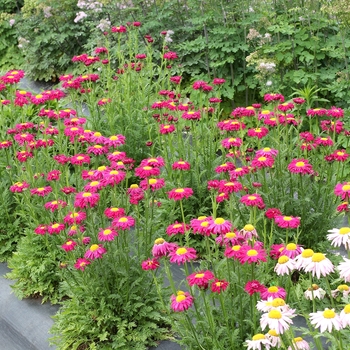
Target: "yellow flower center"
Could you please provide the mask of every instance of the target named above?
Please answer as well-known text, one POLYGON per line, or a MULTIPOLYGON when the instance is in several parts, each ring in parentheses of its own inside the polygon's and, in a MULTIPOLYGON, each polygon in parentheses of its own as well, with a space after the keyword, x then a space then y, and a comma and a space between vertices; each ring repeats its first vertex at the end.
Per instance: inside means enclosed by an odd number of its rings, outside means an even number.
POLYGON ((241 246, 239 245, 234 245, 232 248, 233 251, 239 251, 241 248, 241 246))
POLYGON ((200 274, 196 274, 195 277, 196 278, 203 278, 204 276, 204 274, 202 273, 198 273, 200 274))
POLYGON ((294 243, 289 243, 288 245, 287 243, 286 249, 290 251, 293 251, 297 249, 297 245, 294 243))
POLYGON ((279 265, 280 264, 284 264, 288 262, 289 261, 289 257, 284 255, 282 256, 280 256, 278 260, 279 265))
POLYGON ((84 194, 82 196, 85 198, 93 196, 92 195, 92 194, 88 192, 84 192, 86 193, 82 193, 84 194))
POLYGON ((96 244, 93 244, 90 248, 90 251, 95 251, 100 247, 96 244))
POLYGON ((265 335, 263 334, 257 334, 253 336, 252 339, 254 341, 259 340, 266 339, 265 335))
POLYGON ((184 226, 181 224, 176 224, 172 226, 174 227, 172 228, 179 228, 184 226))
POLYGON ((329 319, 333 319, 336 315, 334 311, 332 310, 326 309, 323 313, 324 318, 329 319))
POLYGON ((313 256, 314 252, 312 249, 306 249, 302 252, 301 256, 304 258, 309 258, 313 256))
POLYGON ((258 160, 261 161, 265 161, 267 158, 263 156, 261 157, 259 157, 258 160))
POLYGON ((83 160, 85 158, 83 156, 79 156, 78 155, 77 160, 83 160))
POLYGON ((268 317, 272 319, 281 319, 282 317, 282 315, 280 311, 276 310, 272 310, 268 313, 268 317))
POLYGON ((290 216, 284 216, 283 219, 285 221, 291 221, 292 219, 292 217, 290 216))
POLYGON ((325 255, 321 253, 314 253, 314 255, 312 257, 312 261, 315 262, 320 262, 324 260, 325 260, 325 255))
POLYGON ((178 295, 176 298, 176 302, 178 302, 178 303, 183 301, 187 298, 186 297, 185 295, 178 295))
POLYGON ((226 233, 225 237, 230 239, 231 238, 235 238, 236 236, 237 235, 233 232, 229 232, 227 233, 226 233))
POLYGON ((130 189, 136 189, 140 187, 136 184, 132 184, 130 187, 130 189))
POLYGON ((157 183, 157 179, 149 179, 148 183, 151 184, 149 185, 156 184, 157 183))
POLYGON ((99 185, 100 182, 98 181, 94 181, 90 183, 90 186, 95 186, 99 185))
POLYGON ((158 162, 158 160, 154 158, 151 158, 147 161, 150 162, 158 162))
POLYGON ((270 335, 275 337, 279 336, 277 332, 275 331, 277 330, 271 329, 273 330, 269 330, 268 333, 270 335))
POLYGON ((342 291, 348 291, 349 289, 350 288, 346 285, 339 285, 337 288, 337 290, 342 291))
POLYGON ((343 227, 339 229, 339 234, 343 235, 347 235, 346 234, 350 233, 350 228, 348 227, 343 227))
POLYGON ((97 149, 99 149, 103 147, 100 145, 94 145, 93 147, 97 149))
POLYGON ((225 223, 225 219, 221 218, 216 218, 214 221, 215 224, 218 225, 223 225, 221 224, 225 223))
POLYGON ((236 138, 229 138, 229 140, 227 141, 231 142, 235 142, 236 140, 236 138))
POLYGON ((298 162, 297 161, 295 165, 298 167, 302 167, 305 166, 305 163, 301 161, 298 162))
POLYGON ((178 248, 176 251, 176 254, 179 255, 183 255, 187 253, 187 249, 183 247, 182 248, 178 248))
POLYGON ((175 192, 178 193, 183 193, 185 190, 182 188, 178 188, 180 189, 176 189, 175 192))
POLYGON ((254 200, 258 197, 251 195, 253 196, 248 196, 249 201, 250 200, 254 200))
POLYGON ((37 188, 37 191, 41 192, 45 190, 45 188, 37 188))
POLYGON ((103 135, 99 132, 95 132, 93 135, 93 136, 98 137, 102 136, 103 135))
POLYGON ((257 256, 258 254, 258 253, 255 249, 251 249, 247 251, 247 255, 250 256, 257 256))
POLYGON ((111 170, 109 174, 112 175, 118 175, 119 173, 119 171, 115 170, 111 170))
POLYGON ((70 216, 70 218, 74 218, 79 216, 79 214, 77 213, 72 213, 70 216))
POLYGON ((278 291, 278 287, 274 286, 272 286, 268 288, 268 292, 271 293, 277 293, 278 291))
POLYGON ((54 200, 56 201, 52 201, 51 204, 54 205, 58 204, 58 201, 54 200))
POLYGON ((349 314, 350 312, 350 304, 347 304, 344 308, 344 310, 345 314, 349 314))
POLYGON ((125 217, 120 218, 118 221, 124 223, 128 221, 129 220, 125 217))
POLYGON ((157 238, 154 243, 157 245, 159 245, 165 243, 165 240, 162 238, 157 238))
POLYGON ((204 222, 203 222, 199 225, 202 227, 208 227, 209 223, 210 222, 206 221, 204 222))
POLYGON ((254 226, 250 224, 246 224, 243 229, 246 231, 247 231, 251 232, 255 230, 255 227, 254 226))
POLYGON ((295 344, 296 343, 301 341, 304 339, 301 337, 297 337, 295 338, 294 339, 295 344))
POLYGON ((261 114, 266 115, 270 114, 270 111, 268 110, 263 110, 261 113, 261 114))
POLYGON ((108 235, 112 233, 113 232, 109 229, 105 229, 103 232, 104 235, 108 235))
POLYGON ((339 151, 338 150, 337 155, 342 156, 346 153, 339 151))
POLYGON ((66 245, 72 245, 73 243, 73 241, 68 241, 67 240, 66 245))
POLYGON ((275 298, 272 302, 272 306, 275 307, 283 306, 286 305, 285 301, 281 298, 275 298))
POLYGON ((55 224, 54 224, 50 227, 54 228, 58 228, 59 226, 59 224, 57 223, 55 224))
POLYGON ((350 185, 344 185, 342 188, 343 191, 350 191, 350 185))
POLYGON ((202 216, 198 217, 198 220, 203 220, 207 218, 206 216, 202 216))

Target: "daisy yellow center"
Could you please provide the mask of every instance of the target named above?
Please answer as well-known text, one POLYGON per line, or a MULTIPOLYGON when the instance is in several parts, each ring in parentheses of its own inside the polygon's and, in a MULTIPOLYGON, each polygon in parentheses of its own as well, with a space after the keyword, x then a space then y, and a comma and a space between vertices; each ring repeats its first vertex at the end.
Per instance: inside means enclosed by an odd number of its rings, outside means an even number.
POLYGON ((179 161, 178 164, 180 165, 182 165, 187 164, 183 161, 179 161))
POLYGON ((266 115, 270 113, 270 111, 268 110, 263 110, 261 113, 261 114, 266 115))
POLYGON ((109 229, 105 229, 103 232, 104 235, 108 235, 112 233, 113 232, 109 229))
POLYGON ((337 288, 337 290, 342 291, 348 291, 349 289, 350 288, 346 285, 339 285, 337 288))
POLYGON ((210 222, 206 221, 204 222, 203 222, 199 225, 202 227, 208 227, 209 223, 210 222))
POLYGON ((118 208, 114 207, 110 209, 112 212, 116 212, 120 209, 118 208))
POLYGON ((93 147, 97 149, 99 149, 103 147, 100 145, 94 145, 93 147))
POLYGON ((261 131, 261 129, 260 128, 256 128, 255 130, 254 128, 255 132, 260 133, 261 131))
POLYGON ((289 243, 288 245, 287 243, 286 249, 290 251, 293 251, 297 249, 297 245, 294 243, 289 243))
POLYGON ((95 251, 100 247, 96 244, 93 244, 90 248, 90 251, 95 251))
POLYGON ((234 183, 232 182, 228 182, 223 185, 225 186, 234 186, 234 183))
POLYGON ((87 75, 83 75, 82 78, 85 79, 89 77, 87 75))
POLYGON ((58 204, 58 201, 52 201, 51 204, 54 205, 58 204))
POLYGON ((45 190, 45 188, 38 188, 37 191, 41 192, 45 190))
POLYGON ((227 167, 227 163, 224 163, 220 166, 223 167, 227 167))
POLYGON ((232 248, 233 251, 239 251, 241 248, 241 246, 239 245, 234 245, 232 248))
POLYGON ((344 185, 342 188, 343 191, 350 191, 350 185, 344 185))
POLYGON ((282 313, 280 311, 276 310, 272 310, 268 313, 268 317, 271 319, 281 319, 282 317, 282 313))
POLYGON ((278 291, 278 287, 274 286, 272 286, 268 288, 268 292, 271 293, 277 293, 278 291))
POLYGON ((77 160, 83 160, 85 158, 83 156, 79 156, 78 155, 77 160))
POLYGON ((158 162, 157 159, 153 158, 151 158, 147 161, 150 162, 158 162))
POLYGON ((254 226, 250 224, 246 224, 243 229, 246 231, 252 232, 251 231, 255 230, 255 227, 254 226))
POLYGON ((73 213, 69 216, 72 218, 78 217, 80 215, 77 213, 73 213))
POLYGON ((254 110, 254 107, 253 106, 249 106, 245 108, 248 110, 254 110))
POLYGON ((195 277, 196 278, 203 278, 204 276, 204 274, 202 273, 198 273, 200 274, 196 274, 195 277))
POLYGON ((221 225, 225 223, 225 219, 221 218, 216 218, 214 221, 215 224, 217 225, 221 225))
POLYGON ((79 120, 78 118, 72 118, 71 121, 75 122, 79 120))
POLYGON ((341 151, 337 152, 337 155, 342 156, 344 155, 344 152, 339 152, 341 151))
POLYGON ((164 129, 169 129, 170 127, 170 125, 166 125, 165 124, 164 129))
POLYGON ((157 180, 155 179, 149 179, 148 183, 151 185, 154 184, 158 183, 157 182, 157 180))
POLYGON ((79 129, 77 127, 73 127, 72 126, 71 131, 75 131, 79 129))
POLYGON ((40 94, 39 94, 35 96, 37 97, 35 98, 42 98, 44 96, 40 94))
POLYGON ((114 135, 110 137, 110 140, 114 141, 112 140, 117 140, 118 138, 118 137, 114 135))
POLYGON ((192 111, 191 111, 186 114, 190 114, 191 115, 195 113, 192 111))
POLYGON ((312 261, 315 262, 320 262, 324 260, 325 260, 325 255, 321 253, 314 253, 314 255, 312 257, 312 261))
POLYGON ((226 233, 225 237, 228 238, 235 238, 236 236, 237 235, 233 232, 230 232, 226 233))
POLYGON ((71 231, 76 231, 77 230, 77 226, 75 225, 71 226, 71 230, 70 228, 71 231))
POLYGON ((177 193, 183 193, 185 190, 181 188, 177 189, 174 191, 177 193))
POLYGON ((248 199, 250 200, 254 200, 258 197, 254 196, 248 196, 248 199))
POLYGON ((232 124, 230 125, 236 125, 240 123, 236 121, 234 121, 230 123, 232 124))
POLYGON ((24 186, 23 185, 23 183, 18 182, 14 184, 17 186, 20 187, 24 186))
POLYGON ((68 241, 67 240, 66 245, 72 245, 73 243, 73 241, 68 241))
POLYGON ((128 219, 124 217, 122 218, 120 218, 119 221, 120 222, 124 223, 128 221, 128 219))
POLYGON ((140 187, 136 184, 132 184, 130 187, 130 189, 136 189, 140 187))
POLYGON ((283 306, 286 305, 285 301, 281 298, 275 298, 272 302, 272 306, 275 307, 283 306))
POLYGON ((350 228, 348 227, 343 227, 339 229, 339 234, 344 235, 350 233, 350 228))
POLYGON ((95 186, 99 185, 99 181, 94 181, 90 183, 90 186, 95 186))
POLYGON ((345 314, 349 314, 350 312, 350 304, 347 304, 344 308, 344 310, 345 314))
POLYGON ((165 243, 165 240, 163 238, 160 238, 156 239, 154 243, 157 245, 159 245, 165 243))
POLYGON ((71 109, 64 109, 64 112, 71 112, 71 109))
POLYGON ((259 157, 258 160, 261 161, 266 161, 267 158, 263 156, 261 157, 259 157))
POLYGON ((179 228, 183 226, 182 224, 177 224, 173 225, 173 228, 179 228))
POLYGON ((326 309, 323 313, 323 317, 327 319, 331 319, 335 318, 336 315, 334 311, 332 310, 327 309, 327 311, 326 309))
POLYGON ((118 160, 117 165, 123 165, 125 164, 121 161, 119 161, 118 160))
POLYGON ((301 256, 304 258, 309 258, 313 256, 314 252, 312 249, 306 249, 302 252, 301 256))
POLYGON ((59 226, 59 224, 57 223, 55 224, 54 224, 50 227, 54 228, 58 228, 59 226))
POLYGON ((295 165, 298 167, 302 167, 306 164, 304 162, 300 161, 298 163, 297 161, 295 165))
POLYGON ((254 341, 265 339, 266 339, 264 334, 257 334, 253 336, 252 339, 254 341))
POLYGON ((231 142, 235 142, 236 140, 236 138, 229 138, 229 140, 227 141, 231 142))
POLYGON ((236 168, 235 171, 238 172, 243 170, 243 169, 239 167, 240 168, 236 168))
POLYGON ((176 251, 176 254, 179 255, 183 255, 187 253, 187 249, 183 247, 182 248, 178 248, 176 251))
POLYGON ((269 330, 268 333, 270 335, 276 337, 278 336, 278 332, 277 334, 276 330, 272 329, 273 330, 269 330))
POLYGON ((206 216, 202 216, 198 217, 198 220, 203 220, 207 218, 206 216))
POLYGON ((112 170, 111 172, 110 170, 110 175, 118 175, 119 173, 120 172, 116 170, 112 170))
POLYGON ((303 339, 302 337, 297 337, 295 338, 294 339, 295 344, 296 343, 304 340, 303 339))
POLYGON ((85 198, 90 197, 93 195, 91 193, 87 192, 85 194, 84 192, 82 196, 85 198))
POLYGON ((183 301, 187 298, 186 297, 185 295, 178 295, 176 298, 176 302, 178 302, 178 303, 183 301))
POLYGON ((247 251, 247 255, 251 257, 253 256, 257 256, 258 254, 258 253, 255 249, 251 249, 247 251))
POLYGON ((288 262, 289 261, 289 257, 284 255, 280 257, 279 256, 278 263, 280 264, 284 264, 288 262))
POLYGON ((291 221, 292 219, 292 217, 290 216, 284 216, 283 219, 285 221, 291 221))
POLYGON ((99 132, 95 132, 93 135, 93 136, 98 137, 102 136, 103 135, 99 132))

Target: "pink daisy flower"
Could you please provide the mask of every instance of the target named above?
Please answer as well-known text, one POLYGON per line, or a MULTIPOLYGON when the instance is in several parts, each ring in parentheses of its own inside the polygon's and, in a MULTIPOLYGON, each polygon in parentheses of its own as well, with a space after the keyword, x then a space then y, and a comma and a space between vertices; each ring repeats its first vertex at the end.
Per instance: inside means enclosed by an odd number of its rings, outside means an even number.
POLYGON ((184 198, 188 198, 193 195, 193 190, 190 188, 175 188, 168 192, 168 195, 169 199, 172 199, 176 201, 178 200, 182 200, 184 198))
POLYGON ((229 284, 229 282, 225 280, 220 280, 216 278, 215 278, 213 282, 211 284, 211 290, 213 293, 217 293, 219 294, 223 291, 224 291, 228 288, 229 284))
POLYGON ((256 194, 249 194, 245 195, 240 198, 240 202, 246 205, 247 206, 255 206, 259 208, 259 209, 263 209, 265 208, 265 204, 261 196, 260 195, 255 193, 256 194))
POLYGON ((43 235, 47 233, 48 231, 48 225, 40 225, 34 229, 34 231, 36 234, 43 235))
POLYGON ((77 192, 75 191, 77 190, 73 187, 64 187, 60 189, 60 191, 67 195, 73 193, 77 192))
POLYGON ((61 223, 53 223, 47 226, 47 230, 50 235, 54 234, 58 234, 65 229, 65 225, 61 223))
POLYGON ((319 311, 315 313, 310 313, 309 318, 310 318, 310 322, 315 328, 319 329, 320 333, 325 333, 323 332, 327 331, 331 333, 334 328, 338 331, 343 328, 340 316, 334 312, 334 309, 329 309, 327 308, 323 311, 319 311))
POLYGON ((309 163, 307 159, 293 159, 291 163, 288 166, 288 170, 292 173, 299 173, 303 175, 305 174, 309 174, 313 173, 312 165, 310 164, 309 163))
POLYGON ((260 155, 262 156, 257 156, 252 160, 251 165, 252 166, 259 169, 268 167, 272 168, 274 164, 274 159, 272 156, 268 155, 260 155))
POLYGON ((249 245, 243 245, 240 250, 240 253, 239 260, 241 264, 247 263, 250 264, 255 263, 259 264, 261 261, 266 262, 266 253, 264 249, 262 248, 260 244, 255 243, 253 247, 249 245))
POLYGON ((172 295, 171 298, 171 308, 176 312, 181 312, 186 310, 192 306, 194 301, 193 298, 188 292, 178 291, 176 295, 172 295))
POLYGON ((173 224, 168 226, 166 230, 167 235, 172 236, 170 235, 182 234, 186 234, 184 233, 190 229, 190 226, 186 224, 182 223, 178 223, 177 221, 173 224))
POLYGON ((53 212, 67 206, 67 203, 64 201, 59 199, 57 200, 56 200, 45 203, 44 207, 46 208, 44 209, 51 210, 49 211, 53 212))
POLYGON ((154 245, 152 249, 152 255, 157 258, 164 257, 162 256, 167 256, 169 252, 173 251, 173 250, 178 248, 178 246, 174 243, 170 243, 166 242, 163 238, 159 238, 155 240, 154 245))
POLYGON ((70 160, 71 164, 75 165, 79 165, 80 166, 84 164, 90 164, 90 157, 88 155, 84 154, 78 154, 76 155, 71 157, 70 160))
POLYGON ((74 250, 77 244, 74 240, 68 240, 61 246, 66 252, 74 250))
POLYGON ((10 191, 14 193, 21 193, 26 189, 30 187, 30 184, 24 181, 22 182, 17 182, 10 186, 10 191))
POLYGON ((172 165, 172 169, 175 170, 183 170, 185 171, 190 170, 191 166, 189 165, 191 164, 185 161, 179 160, 181 161, 174 162, 172 165))
POLYGON ((214 275, 211 271, 208 270, 204 271, 194 272, 186 278, 188 282, 189 286, 191 286, 191 287, 195 285, 199 287, 201 289, 207 289, 210 281, 214 279, 214 275))
POLYGON ((97 192, 103 188, 104 186, 102 182, 98 181, 93 181, 91 182, 90 182, 84 186, 84 192, 89 192, 93 193, 97 192))
POLYGON ((125 144, 126 138, 125 140, 125 136, 124 136, 120 134, 116 135, 113 135, 104 139, 104 145, 108 146, 109 147, 117 147, 121 145, 125 144))
POLYGON ((155 158, 151 158, 145 159, 141 161, 140 166, 148 166, 157 167, 161 167, 165 166, 165 162, 163 158, 161 157, 157 157, 155 158))
POLYGON ((201 216, 196 219, 192 219, 190 223, 193 233, 203 234, 202 235, 208 236, 211 234, 209 228, 210 221, 213 219, 211 217, 201 216))
POLYGON ((213 234, 224 234, 231 231, 232 225, 233 224, 229 221, 222 218, 217 218, 215 219, 211 219, 209 222, 208 231, 213 234))
POLYGON ((334 247, 339 247, 343 244, 348 251, 350 248, 350 227, 342 227, 339 229, 335 228, 331 230, 326 231, 331 233, 327 235, 327 239, 331 241, 331 245, 336 246, 334 247))
POLYGON ((278 215, 282 215, 281 211, 277 208, 270 208, 266 210, 265 215, 268 219, 273 219, 278 215))
POLYGON ((125 210, 122 208, 115 207, 105 208, 104 214, 107 218, 114 219, 120 217, 125 216, 125 210))
POLYGON ((146 271, 149 270, 156 270, 160 265, 159 261, 155 258, 152 259, 150 258, 141 263, 141 268, 146 271))
POLYGON ((244 167, 239 167, 231 171, 230 172, 230 181, 234 181, 235 180, 239 177, 242 177, 248 174, 249 174, 250 170, 251 169, 247 166, 242 166, 244 167))
POLYGON ((275 271, 277 275, 289 275, 295 268, 295 264, 293 260, 289 257, 285 255, 281 255, 278 259, 278 262, 275 267, 274 270, 275 271))
POLYGON ((101 258, 107 252, 105 248, 102 245, 94 244, 89 247, 89 248, 85 253, 84 257, 88 259, 95 260, 93 259, 101 258))
POLYGON ((152 176, 156 176, 160 175, 160 171, 159 168, 157 168, 150 166, 146 165, 148 166, 143 166, 136 168, 135 169, 135 176, 137 176, 141 178, 146 178, 152 176))
POLYGON ((51 186, 47 186, 45 187, 35 188, 30 190, 31 195, 45 196, 52 192, 52 190, 51 186))
POLYGON ((108 227, 104 229, 101 229, 98 234, 98 240, 101 241, 110 241, 114 240, 115 237, 119 235, 118 234, 114 229, 113 227, 108 227))
POLYGON ((149 179, 145 179, 140 182, 140 187, 144 190, 150 189, 153 191, 159 190, 165 186, 165 180, 162 178, 147 178, 149 179))
POLYGON ((228 172, 233 170, 235 169, 235 165, 234 164, 230 162, 225 162, 227 163, 224 163, 220 165, 215 168, 215 172, 218 173, 228 172))
POLYGON ((284 255, 292 259, 296 257, 298 255, 302 253, 302 248, 298 245, 294 243, 290 243, 286 245, 282 251, 281 249, 281 255, 284 255))
POLYGON ((289 216, 277 215, 274 219, 278 227, 285 228, 296 228, 300 226, 300 218, 298 217, 289 216))
POLYGON ((262 300, 268 300, 266 299, 271 298, 273 299, 278 298, 285 299, 286 295, 286 292, 284 288, 277 286, 272 286, 270 287, 264 287, 266 288, 262 291, 261 292, 261 296, 262 300))
POLYGON ((339 264, 337 268, 339 271, 340 278, 344 279, 345 282, 350 282, 350 259, 343 257, 343 259, 344 261, 339 264))
POLYGON ((64 219, 64 223, 66 223, 69 225, 78 225, 82 223, 86 218, 86 213, 82 211, 78 211, 80 212, 70 212, 66 215, 64 219))
POLYGON ((232 258, 236 260, 240 259, 241 250, 242 246, 239 244, 237 244, 232 246, 227 246, 224 253, 224 256, 228 258, 232 258))
POLYGON ((112 226, 116 228, 117 229, 125 230, 129 229, 133 226, 135 225, 135 219, 130 216, 122 216, 115 218, 112 222, 112 226))
POLYGON ((316 275, 318 279, 322 276, 326 276, 329 274, 334 271, 334 267, 331 261, 327 258, 326 258, 324 254, 320 253, 314 253, 312 256, 310 263, 304 268, 305 272, 311 272, 313 277, 314 276, 316 275))
POLYGON ((178 265, 183 264, 186 262, 193 260, 197 258, 196 251, 194 248, 178 247, 179 248, 172 250, 174 251, 169 252, 170 262, 173 263, 177 263, 178 265))
POLYGON ((102 182, 103 186, 113 186, 118 184, 122 182, 126 177, 126 173, 122 171, 118 170, 105 170, 107 171, 103 171, 103 178, 101 182, 102 182))
POLYGON ((234 180, 230 181, 223 180, 219 182, 219 186, 218 187, 219 191, 225 193, 229 194, 233 192, 238 192, 243 190, 243 185, 239 182, 234 180))
POLYGON ((244 289, 250 296, 254 294, 255 293, 260 293, 264 291, 265 290, 265 286, 260 283, 260 282, 256 280, 251 280, 253 281, 248 281, 245 286, 244 289))
POLYGON ((346 304, 344 308, 340 313, 340 319, 342 326, 342 328, 345 328, 350 325, 350 304, 346 304))
POLYGON ((260 139, 267 135, 269 131, 268 130, 267 128, 263 127, 259 128, 250 129, 248 130, 247 135, 250 137, 256 137, 260 139))
POLYGON ((240 138, 236 138, 230 137, 232 138, 227 138, 221 141, 221 143, 223 147, 228 149, 232 147, 240 147, 243 143, 242 139, 240 138))
POLYGON ((334 193, 337 196, 339 196, 343 199, 341 200, 345 200, 349 198, 350 198, 350 182, 342 182, 344 183, 340 183, 335 186, 334 193))
POLYGON ((172 124, 167 125, 161 124, 160 126, 160 130, 159 130, 161 134, 169 134, 174 132, 175 130, 175 126, 172 124))
POLYGON ((92 207, 96 206, 100 198, 100 196, 98 193, 86 192, 81 192, 76 194, 74 203, 74 207, 83 208, 88 207, 88 206, 92 207))
POLYGON ((84 271, 86 266, 90 264, 91 262, 88 260, 84 258, 79 258, 76 260, 76 264, 75 262, 74 267, 78 270, 84 271))

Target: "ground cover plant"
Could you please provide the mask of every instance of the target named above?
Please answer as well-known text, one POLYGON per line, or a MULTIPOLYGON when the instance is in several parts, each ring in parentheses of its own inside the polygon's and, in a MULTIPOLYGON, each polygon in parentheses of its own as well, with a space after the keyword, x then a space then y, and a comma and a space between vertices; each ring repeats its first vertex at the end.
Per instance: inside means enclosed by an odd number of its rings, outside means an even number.
POLYGON ((36 94, 19 89, 18 84, 25 74, 23 70, 12 70, 1 76, 1 146, 3 188, 13 207, 13 216, 22 221, 22 230, 15 225, 7 241, 10 245, 22 235, 16 251, 8 262, 12 271, 7 277, 15 279, 14 290, 19 297, 38 295, 62 305, 55 319, 52 342, 60 349, 144 349, 162 338, 175 337, 187 349, 240 349, 245 345, 249 349, 322 349, 320 333, 330 340, 330 349, 345 349, 349 333, 349 260, 331 252, 341 246, 349 250, 349 207, 349 117, 341 107, 331 106, 315 107, 315 88, 306 96, 295 95, 288 98, 277 92, 265 94, 263 103, 234 108, 229 115, 222 113, 221 102, 226 79, 217 75, 211 80, 197 80, 183 90, 181 75, 176 74, 179 56, 166 39, 168 33, 164 31, 161 49, 153 48, 151 34, 145 40, 140 34, 142 23, 135 21, 126 24, 112 25, 100 39, 103 45, 73 57, 76 72, 62 75, 56 88, 36 94), (170 264, 182 264, 186 277, 179 286, 173 280, 170 264), (298 315, 306 318, 308 328, 295 328, 292 319, 298 315), (163 274, 170 281, 170 288, 163 288, 163 274), (303 336, 312 336, 312 343, 305 342, 303 336))

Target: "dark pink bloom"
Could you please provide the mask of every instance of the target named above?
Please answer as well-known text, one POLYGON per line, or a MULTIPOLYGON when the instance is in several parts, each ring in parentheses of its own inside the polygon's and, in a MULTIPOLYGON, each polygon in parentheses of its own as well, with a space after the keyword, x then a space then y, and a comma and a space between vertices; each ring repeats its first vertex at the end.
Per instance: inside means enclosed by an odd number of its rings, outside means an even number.
POLYGON ((193 298, 188 292, 179 291, 178 290, 177 295, 172 295, 171 298, 171 308, 176 312, 181 312, 186 310, 191 307, 194 301, 193 298))
POLYGON ((156 176, 160 175, 160 171, 159 168, 154 167, 150 166, 141 166, 137 168, 135 168, 135 176, 137 176, 141 178, 146 178, 152 176, 156 176))
POLYGON ((133 226, 135 225, 135 219, 130 216, 123 216, 115 218, 112 222, 112 226, 118 229, 125 230, 129 229, 133 226))
POLYGON ((212 219, 209 222, 208 231, 213 234, 224 234, 231 231, 232 225, 233 224, 229 221, 219 217, 220 218, 212 219))
POLYGON ((34 231, 36 234, 43 235, 47 233, 48 231, 48 225, 43 225, 45 224, 41 225, 40 225, 34 229, 34 231))
POLYGON ((179 160, 181 161, 174 162, 172 165, 172 169, 175 170, 183 170, 185 171, 190 170, 191 166, 189 165, 191 164, 185 161, 179 160))
POLYGON ((152 255, 157 258, 164 257, 162 256, 167 256, 169 252, 173 251, 173 250, 178 248, 178 246, 174 243, 170 243, 166 242, 163 238, 159 238, 155 240, 154 245, 152 249, 152 255))
POLYGON ((306 174, 312 174, 313 172, 312 166, 307 159, 293 159, 291 163, 288 166, 288 170, 292 173, 299 173, 303 175, 306 174))
POLYGON ((232 147, 239 147, 241 146, 243 142, 241 138, 235 137, 230 137, 232 138, 227 138, 221 141, 221 143, 223 147, 228 149, 232 147))
POLYGON ((260 292, 261 294, 261 298, 262 300, 266 300, 269 298, 274 298, 272 299, 278 298, 285 299, 286 295, 286 292, 284 288, 277 286, 272 286, 268 288, 266 286, 264 290, 260 292))
POLYGON ((269 167, 273 167, 274 163, 274 158, 270 155, 262 155, 258 156, 258 155, 252 160, 251 165, 252 166, 259 169, 269 167))
POLYGON ((212 292, 220 294, 221 292, 226 290, 228 288, 229 284, 229 282, 225 280, 220 280, 215 278, 213 282, 211 284, 211 290, 212 292))
POLYGON ((260 244, 256 243, 255 243, 253 247, 249 245, 243 245, 240 250, 240 254, 239 259, 240 263, 243 264, 247 262, 249 264, 255 263, 259 264, 261 262, 265 262, 267 261, 266 256, 267 258, 266 253, 264 249, 262 248, 260 244))
POLYGON ((56 200, 48 202, 44 205, 45 209, 50 210, 52 212, 58 210, 67 206, 67 203, 64 201, 59 199, 57 200, 56 200))
POLYGON ((273 219, 278 215, 282 215, 281 211, 279 209, 275 208, 270 208, 266 210, 265 215, 268 219, 273 219))
POLYGON ((344 183, 339 183, 335 186, 334 193, 336 196, 340 196, 342 200, 346 200, 350 198, 350 182, 342 182, 344 183))
POLYGON ((26 189, 30 187, 30 184, 24 181, 22 182, 17 182, 10 186, 10 191, 14 193, 21 193, 26 189))
POLYGON ((101 241, 110 241, 114 240, 115 237, 118 236, 117 230, 116 232, 113 227, 108 227, 104 229, 101 229, 98 233, 98 240, 101 241))
POLYGON ((47 186, 45 187, 35 188, 30 190, 31 195, 45 196, 52 192, 52 190, 51 186, 47 186))
POLYGON ((165 166, 165 162, 163 158, 161 157, 157 157, 155 158, 151 158, 143 159, 140 164, 140 166, 151 166, 157 168, 165 166))
POLYGON ((96 244, 92 244, 89 249, 86 251, 84 256, 85 258, 93 260, 98 258, 102 258, 103 254, 104 254, 107 252, 105 248, 100 244, 101 245, 96 244))
POLYGON ((74 250, 77 244, 74 240, 68 240, 61 246, 66 252, 74 250))
POLYGON ((249 129, 247 133, 248 136, 252 137, 256 137, 260 139, 267 135, 269 131, 268 130, 268 129, 264 127, 260 127, 260 128, 249 129))
POLYGON ((178 53, 169 51, 165 53, 164 52, 163 58, 166 60, 174 60, 178 58, 177 54, 178 53))
POLYGON ((215 278, 214 274, 210 271, 209 270, 205 270, 205 271, 194 272, 186 278, 188 282, 189 286, 191 286, 191 287, 195 285, 199 287, 201 289, 207 289, 210 281, 214 279, 215 278))
POLYGON ((54 181, 59 180, 61 173, 59 170, 51 170, 53 171, 48 172, 47 177, 46 177, 48 181, 54 181))
POLYGON ((175 126, 172 124, 167 125, 161 124, 160 127, 160 133, 163 134, 169 134, 174 132, 175 130, 175 126))
POLYGON ((255 206, 259 208, 260 209, 264 209, 265 207, 264 201, 260 195, 255 193, 256 194, 248 194, 241 197, 240 202, 246 205, 247 206, 255 206))
POLYGON ((173 250, 169 252, 170 262, 173 263, 178 263, 178 265, 183 264, 188 261, 195 260, 197 257, 195 248, 177 247, 179 248, 173 250))
POLYGON ((74 203, 74 207, 84 208, 89 206, 92 207, 96 206, 100 198, 100 195, 97 193, 85 192, 81 192, 76 194, 74 203))
POLYGON ((276 215, 274 219, 278 227, 285 228, 296 228, 300 226, 300 219, 299 217, 287 216, 280 215, 276 215))
POLYGON ((172 236, 170 235, 182 234, 186 234, 184 233, 190 229, 189 225, 182 223, 178 223, 176 220, 175 223, 168 226, 166 230, 167 235, 172 236))
POLYGON ((76 263, 74 265, 75 268, 79 270, 84 271, 85 267, 91 263, 90 261, 84 258, 78 258, 76 261, 76 263))
POLYGON ((181 200, 184 198, 188 198, 193 195, 193 190, 190 188, 175 188, 168 192, 168 195, 169 199, 174 199, 175 201, 180 200, 181 200))
POLYGON ((65 229, 65 225, 61 223, 53 223, 47 226, 47 230, 50 235, 54 234, 58 234, 59 233, 65 229))
POLYGON ((72 156, 70 159, 71 164, 77 165, 90 164, 90 157, 88 155, 84 154, 79 154, 72 156))
POLYGON ((105 209, 104 213, 107 218, 114 219, 120 217, 125 216, 125 210, 122 208, 114 207, 110 207, 105 209))
POLYGON ((86 213, 82 211, 77 211, 79 212, 69 212, 64 218, 64 223, 66 223, 69 225, 78 225, 82 223, 86 218, 86 213))
POLYGON ((159 260, 158 262, 157 258, 152 258, 154 259, 149 258, 141 263, 141 266, 143 270, 156 270, 160 265, 159 260))
POLYGON ((265 286, 260 283, 260 282, 256 280, 251 280, 253 281, 248 281, 245 286, 244 289, 249 295, 253 295, 255 293, 260 293, 264 291, 265 290, 265 286))

